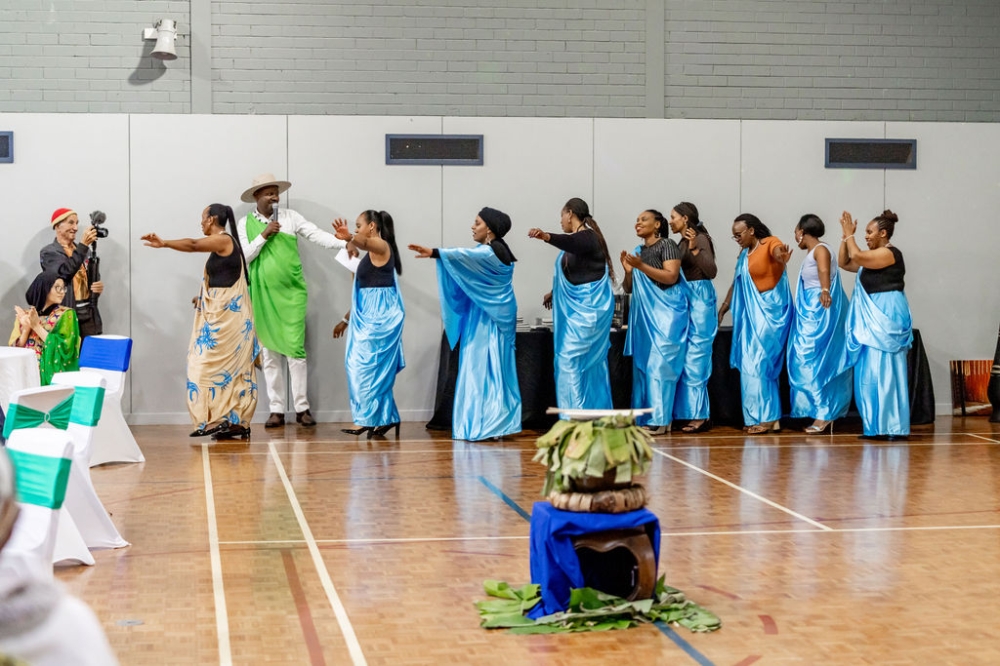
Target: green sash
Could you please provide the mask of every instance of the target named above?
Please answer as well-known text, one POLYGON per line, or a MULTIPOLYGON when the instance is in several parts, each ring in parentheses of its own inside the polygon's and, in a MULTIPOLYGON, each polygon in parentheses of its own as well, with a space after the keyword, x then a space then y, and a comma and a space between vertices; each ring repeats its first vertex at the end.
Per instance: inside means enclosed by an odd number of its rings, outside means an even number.
POLYGON ((48 413, 36 410, 21 404, 12 403, 4 424, 3 435, 5 439, 10 437, 11 432, 16 429, 31 428, 47 423, 59 429, 65 430, 70 422, 73 409, 74 396, 70 395, 67 399, 54 406, 48 413))
POLYGON ((56 510, 61 508, 64 500, 72 463, 71 459, 46 456, 15 450, 8 449, 8 453, 15 470, 18 502, 40 506, 56 510))
MULTIPOLYGON (((307 297, 307 289, 299 253, 297 236, 284 233, 273 234, 265 243, 257 256, 249 263, 250 291, 257 337, 264 348, 289 357, 305 358, 305 324, 307 297)), ((253 241, 267 226, 252 212, 247 215, 246 230, 248 241, 253 241)))
POLYGON ((81 425, 93 427, 97 425, 101 415, 105 393, 105 389, 101 387, 76 386, 74 393, 70 422, 81 425))

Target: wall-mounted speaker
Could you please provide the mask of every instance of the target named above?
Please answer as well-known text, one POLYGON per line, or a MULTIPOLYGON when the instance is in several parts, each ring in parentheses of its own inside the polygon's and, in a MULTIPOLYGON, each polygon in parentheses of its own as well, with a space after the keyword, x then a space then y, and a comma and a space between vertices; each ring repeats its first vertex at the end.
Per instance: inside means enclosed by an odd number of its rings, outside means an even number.
POLYGON ((0 131, 0 163, 13 163, 13 131, 0 131))
POLYGON ((916 169, 916 140, 878 139, 834 139, 826 138, 825 143, 825 168, 876 169, 916 169))

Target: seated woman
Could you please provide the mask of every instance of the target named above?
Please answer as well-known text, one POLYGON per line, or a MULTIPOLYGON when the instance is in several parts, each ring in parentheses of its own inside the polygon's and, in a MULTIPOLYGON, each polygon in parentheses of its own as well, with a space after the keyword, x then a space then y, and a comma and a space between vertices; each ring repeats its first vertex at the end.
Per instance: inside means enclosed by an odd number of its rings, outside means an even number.
POLYGON ((636 235, 643 240, 632 255, 623 250, 620 257, 625 273, 623 289, 632 295, 624 354, 633 357, 633 378, 632 407, 637 408, 652 407, 652 414, 637 417, 636 422, 645 425, 653 435, 670 432, 677 386, 684 369, 689 320, 687 285, 681 273, 681 251, 673 240, 661 236, 667 232, 667 221, 660 212, 651 209, 641 212, 635 224, 636 235))
POLYGON ((187 360, 187 401, 191 419, 196 428, 191 437, 212 435, 213 439, 250 439, 250 424, 258 399, 255 364, 260 349, 255 332, 247 285, 247 269, 239 241, 232 209, 224 204, 213 204, 203 210, 201 224, 205 238, 191 239, 163 240, 154 233, 141 236, 146 246, 186 252, 211 252, 206 263, 199 296, 195 299, 195 318, 187 360), (227 222, 231 233, 226 233, 227 222))
POLYGON ((431 248, 412 244, 408 246, 420 258, 437 258, 438 282, 444 328, 452 349, 461 341, 453 414, 453 438, 476 441, 505 436, 521 431, 522 411, 515 356, 516 302, 512 284, 515 258, 503 237, 511 228, 511 218, 501 211, 488 207, 482 209, 472 225, 472 235, 478 246, 474 248, 431 248))
POLYGON ((76 314, 73 309, 61 305, 66 293, 65 282, 54 272, 41 272, 33 281, 25 293, 26 300, 30 307, 27 311, 15 305, 16 321, 8 345, 34 350, 38 359, 41 386, 49 385, 53 375, 59 372, 78 370, 80 338, 76 314))
POLYGON ((357 428, 341 430, 354 436, 366 433, 369 440, 374 435, 382 436, 394 428, 398 439, 400 417, 393 393, 396 374, 405 367, 402 338, 405 312, 396 277, 403 270, 396 242, 393 219, 387 211, 368 210, 358 216, 354 234, 348 230, 346 220, 338 218, 334 223, 336 237, 367 253, 359 263, 354 282, 351 311, 334 327, 333 336, 337 339, 347 332, 345 364, 352 418, 357 428))

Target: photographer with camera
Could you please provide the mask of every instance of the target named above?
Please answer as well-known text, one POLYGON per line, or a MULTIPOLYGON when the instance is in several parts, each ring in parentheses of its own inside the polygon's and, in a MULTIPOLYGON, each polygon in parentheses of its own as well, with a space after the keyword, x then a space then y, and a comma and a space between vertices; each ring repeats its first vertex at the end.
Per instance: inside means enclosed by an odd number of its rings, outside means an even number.
POLYGON ((57 273, 67 286, 66 295, 62 305, 76 309, 81 338, 102 333, 103 327, 97 304, 98 297, 103 291, 103 284, 97 271, 96 240, 107 236, 107 229, 100 227, 104 220, 104 214, 97 210, 91 216, 92 225, 83 234, 82 242, 76 242, 79 220, 76 211, 61 207, 52 214, 51 225, 56 234, 54 242, 42 248, 40 252, 40 262, 42 270, 57 273))

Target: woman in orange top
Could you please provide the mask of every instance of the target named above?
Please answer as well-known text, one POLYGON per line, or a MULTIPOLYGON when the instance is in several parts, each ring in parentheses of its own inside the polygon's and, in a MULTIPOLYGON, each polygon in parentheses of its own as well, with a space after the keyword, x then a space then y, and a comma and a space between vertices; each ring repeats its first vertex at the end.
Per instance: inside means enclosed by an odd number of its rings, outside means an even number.
POLYGON ((742 214, 736 218, 732 227, 733 238, 741 248, 732 285, 719 310, 720 323, 732 303, 733 331, 730 365, 740 371, 743 414, 747 433, 758 434, 780 430, 781 405, 778 390, 778 379, 784 360, 785 348, 793 313, 791 294, 785 268, 791 253, 790 247, 771 235, 769 229, 753 214, 742 214))

